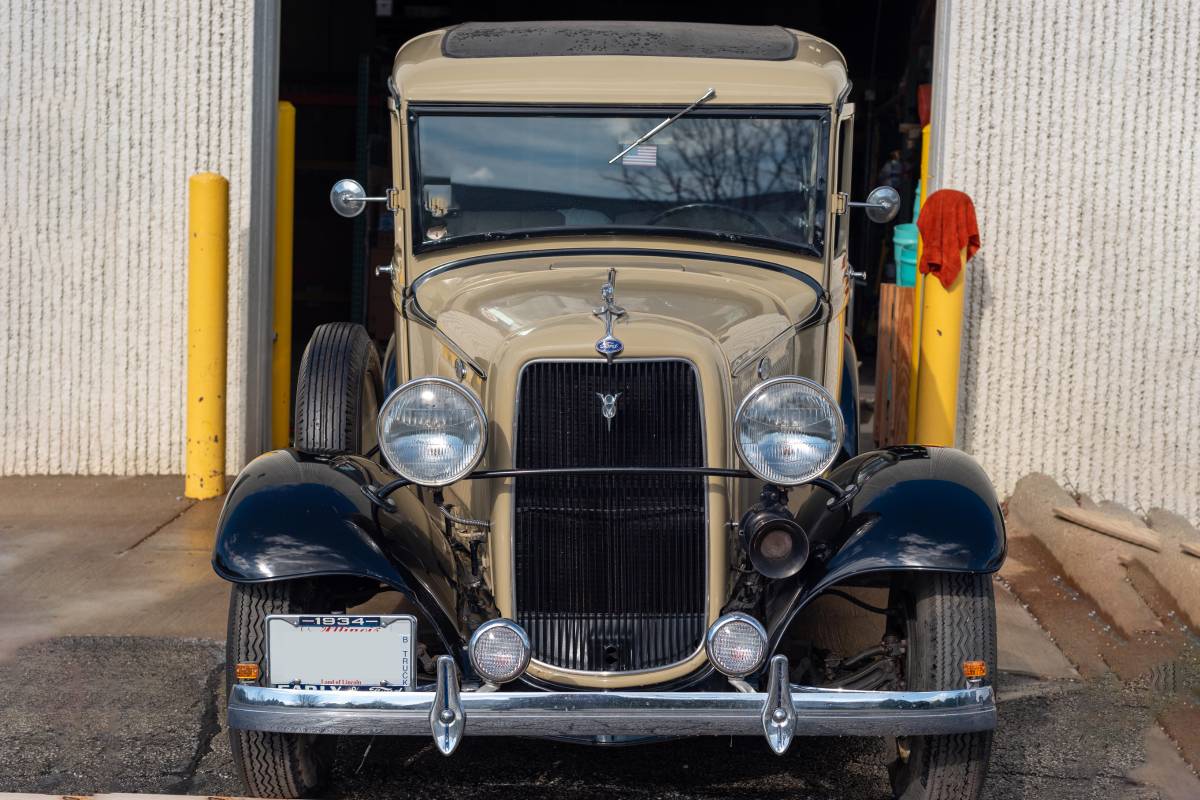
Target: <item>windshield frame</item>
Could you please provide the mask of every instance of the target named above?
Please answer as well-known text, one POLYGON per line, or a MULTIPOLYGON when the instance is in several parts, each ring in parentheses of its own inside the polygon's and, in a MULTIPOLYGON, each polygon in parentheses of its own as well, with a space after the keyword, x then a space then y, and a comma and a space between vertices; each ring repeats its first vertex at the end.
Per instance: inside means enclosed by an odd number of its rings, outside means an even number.
POLYGON ((733 243, 824 258, 830 237, 829 220, 833 188, 830 182, 832 163, 830 159, 832 110, 829 106, 808 104, 789 106, 701 105, 688 112, 688 117, 772 117, 813 119, 821 126, 819 159, 825 172, 826 186, 822 208, 825 223, 820 243, 801 243, 755 235, 656 225, 557 226, 463 235, 438 241, 423 241, 417 217, 421 208, 420 190, 421 184, 419 124, 420 117, 473 115, 488 116, 644 116, 652 126, 658 115, 672 115, 687 107, 686 103, 670 105, 479 104, 422 102, 408 104, 406 113, 409 219, 409 241, 414 255, 486 242, 522 241, 534 238, 582 235, 615 235, 681 238, 720 243, 733 243))

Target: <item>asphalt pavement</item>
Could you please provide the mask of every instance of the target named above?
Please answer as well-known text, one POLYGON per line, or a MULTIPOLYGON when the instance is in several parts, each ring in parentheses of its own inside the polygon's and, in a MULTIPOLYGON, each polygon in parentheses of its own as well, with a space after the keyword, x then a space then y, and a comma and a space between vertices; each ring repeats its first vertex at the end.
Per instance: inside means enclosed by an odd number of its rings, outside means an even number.
MULTIPOLYGON (((215 641, 158 637, 63 637, 27 645, 0 666, 6 698, 0 714, 0 790, 58 794, 130 792, 236 795, 242 792, 233 771, 223 717, 222 645, 215 641)), ((887 745, 882 739, 798 738, 788 754, 776 758, 759 738, 694 739, 631 747, 604 748, 537 740, 468 737, 452 757, 442 757, 427 740, 383 738, 343 739, 332 796, 347 798, 524 798, 888 798, 887 745)), ((1155 755, 1145 742, 1161 696, 1152 685, 1124 685, 1114 678, 1088 683, 1069 680, 1045 681, 1008 674, 1000 675, 1000 716, 986 798, 1181 798, 1134 776, 1155 755)))
MULTIPOLYGON (((0 791, 64 795, 129 792, 227 796, 243 792, 232 768, 224 722, 223 630, 228 590, 212 573, 207 561, 218 503, 188 503, 177 495, 179 479, 0 479, 0 791)), ((1161 727, 1200 684, 1200 639, 1175 619, 1153 638, 1171 646, 1152 649, 1137 641, 1119 642, 1082 595, 1016 548, 1009 577, 1018 594, 997 583, 1000 649, 999 721, 985 798, 1199 798, 1200 784, 1161 727), (1055 623, 1053 642, 1017 596, 1031 598, 1034 612, 1055 623)), ((450 759, 442 756, 425 739, 353 738, 342 740, 330 797, 357 798, 652 798, 888 798, 888 743, 877 739, 799 738, 784 757, 775 757, 761 738, 712 738, 610 748, 537 740, 468 737, 450 759)), ((1200 727, 1177 715, 1176 732, 1200 727)))

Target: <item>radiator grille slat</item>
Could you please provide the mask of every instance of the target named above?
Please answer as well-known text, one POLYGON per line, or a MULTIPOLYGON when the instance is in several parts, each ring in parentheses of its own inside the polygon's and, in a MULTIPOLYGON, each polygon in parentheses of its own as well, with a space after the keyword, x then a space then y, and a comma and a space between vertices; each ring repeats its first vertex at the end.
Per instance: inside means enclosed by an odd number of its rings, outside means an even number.
MULTIPOLYGON (((517 618, 531 636, 534 659, 556 666, 585 671, 622 671, 660 667, 685 659, 700 646, 705 626, 706 545, 705 480, 701 476, 646 474, 527 476, 515 479, 515 577, 517 618)), ((520 380, 514 456, 517 468, 617 466, 704 466, 703 428, 697 380, 692 364, 680 360, 624 361, 533 362, 525 367, 520 380), (601 395, 618 395, 612 423, 603 417, 601 395)))

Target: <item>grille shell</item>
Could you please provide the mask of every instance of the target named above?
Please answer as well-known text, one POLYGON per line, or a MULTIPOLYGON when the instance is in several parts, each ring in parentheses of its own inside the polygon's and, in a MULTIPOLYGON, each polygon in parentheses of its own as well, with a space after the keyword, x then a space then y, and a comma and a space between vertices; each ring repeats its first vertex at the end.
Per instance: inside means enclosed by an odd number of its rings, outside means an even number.
MULTIPOLYGON (((701 648, 706 627, 707 547, 707 481, 703 476, 651 474, 526 476, 515 478, 513 540, 515 618, 531 636, 534 660, 550 666, 577 671, 616 673, 660 669, 686 660, 701 648)), ((703 414, 698 375, 693 363, 679 359, 625 359, 616 361, 535 361, 525 365, 518 382, 517 420, 514 433, 514 464, 519 468, 558 467, 701 467, 706 463, 703 414), (615 418, 604 420, 599 394, 618 394, 615 418)))

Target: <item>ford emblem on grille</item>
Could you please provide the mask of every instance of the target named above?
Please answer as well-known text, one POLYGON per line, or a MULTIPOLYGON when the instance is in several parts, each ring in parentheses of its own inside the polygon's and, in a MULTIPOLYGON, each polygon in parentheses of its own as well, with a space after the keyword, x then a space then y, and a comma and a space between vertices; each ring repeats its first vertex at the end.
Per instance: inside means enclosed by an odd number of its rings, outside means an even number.
POLYGON ((615 269, 609 268, 607 279, 601 288, 603 304, 592 311, 594 315, 605 320, 605 334, 595 345, 596 350, 611 363, 614 357, 620 354, 624 348, 623 343, 613 336, 613 325, 615 320, 625 316, 626 312, 623 308, 615 304, 614 298, 616 274, 615 269))
MULTIPOLYGON (((616 392, 618 393, 605 395, 601 393, 596 393, 601 403, 601 413, 606 422, 608 430, 611 430, 612 422, 617 413, 616 404, 622 392, 616 392)), ((618 346, 621 343, 617 342, 618 346)))

